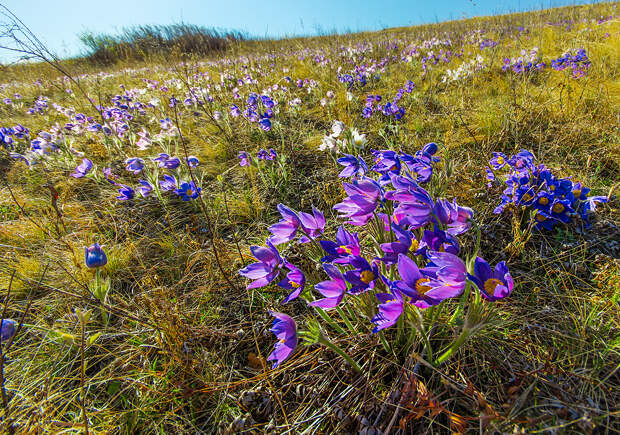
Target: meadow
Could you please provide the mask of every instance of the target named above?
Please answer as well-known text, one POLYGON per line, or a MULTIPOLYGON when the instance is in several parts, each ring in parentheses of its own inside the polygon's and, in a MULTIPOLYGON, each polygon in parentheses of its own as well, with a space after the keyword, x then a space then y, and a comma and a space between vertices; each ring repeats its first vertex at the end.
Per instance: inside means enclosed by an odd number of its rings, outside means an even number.
MULTIPOLYGON (((0 386, 3 433, 434 433, 618 433, 620 388, 620 220, 616 190, 620 172, 620 3, 611 2, 368 32, 277 40, 207 37, 214 50, 191 49, 205 42, 180 31, 187 43, 149 51, 119 38, 123 51, 113 47, 93 57, 0 65, 0 287, 1 293, 0 386)), ((104 39, 90 35, 93 53, 104 39)))

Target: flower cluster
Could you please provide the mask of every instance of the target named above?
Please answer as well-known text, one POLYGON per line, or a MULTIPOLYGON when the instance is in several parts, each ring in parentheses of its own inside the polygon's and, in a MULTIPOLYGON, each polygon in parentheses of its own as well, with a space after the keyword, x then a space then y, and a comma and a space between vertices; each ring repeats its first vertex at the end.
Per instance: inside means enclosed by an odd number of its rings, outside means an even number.
POLYGON ((586 70, 592 65, 584 49, 583 48, 578 50, 573 57, 570 52, 568 52, 558 58, 551 61, 551 67, 558 72, 569 68, 572 72, 572 78, 578 78, 583 76, 586 74, 586 70))
POLYGON ((0 145, 6 149, 13 150, 15 141, 29 137, 29 129, 25 127, 20 124, 13 127, 0 127, 0 145))
POLYGON ((520 74, 543 70, 546 64, 540 60, 538 48, 535 47, 528 52, 527 50, 521 50, 521 56, 514 58, 505 58, 502 68, 503 71, 507 71, 511 70, 515 73, 520 74))
MULTIPOLYGON (((247 288, 264 287, 274 282, 289 292, 281 303, 287 303, 301 296, 315 309, 339 309, 340 305, 359 306, 369 293, 378 299, 371 322, 375 333, 396 324, 404 313, 438 306, 445 300, 461 296, 467 288, 477 288, 478 299, 493 302, 508 296, 513 288, 513 281, 505 263, 499 263, 493 270, 483 258, 474 257, 466 262, 460 257, 461 245, 457 237, 469 230, 472 224, 473 210, 442 198, 435 199, 419 184, 420 173, 414 169, 416 165, 431 166, 438 147, 431 142, 413 156, 388 150, 375 151, 375 165, 371 169, 379 175, 373 178, 363 175, 368 171, 363 160, 349 155, 338 161, 346 168, 341 175, 357 177, 343 184, 347 197, 334 207, 346 224, 359 227, 361 232, 352 232, 341 224, 333 241, 323 236, 326 223, 323 213, 312 206, 312 213, 297 212, 281 203, 278 207, 282 220, 268 228, 271 234, 262 247, 252 245, 251 252, 257 261, 238 272, 252 281, 247 288), (308 256, 321 265, 328 278, 313 285, 320 297, 315 299, 310 292, 305 273, 282 256, 276 246, 296 240, 299 236, 299 243, 306 244, 316 253, 308 256), (285 278, 276 281, 283 274, 285 278)), ((279 340, 269 358, 277 366, 292 354, 297 343, 297 328, 291 317, 278 313, 271 313, 275 318, 272 330, 279 340)), ((423 181, 428 181, 433 172, 423 175, 423 181)), ((327 344, 325 337, 320 336, 317 342, 327 344)))
POLYGON ((485 68, 483 56, 478 55, 477 57, 472 59, 468 62, 462 63, 458 68, 453 70, 449 69, 446 70, 446 76, 443 77, 442 82, 450 82, 460 80, 472 76, 476 72, 485 68))
POLYGON ((348 152, 356 152, 362 150, 367 144, 366 135, 360 133, 357 129, 349 128, 341 121, 335 120, 332 125, 332 133, 324 136, 320 145, 319 146, 319 150, 324 151, 328 151, 332 153, 337 153, 341 151, 348 152))
POLYGON ((274 114, 274 109, 276 102, 270 97, 266 95, 259 95, 255 93, 251 93, 247 99, 245 110, 242 112, 238 106, 234 104, 230 106, 230 115, 233 117, 238 117, 242 115, 244 118, 253 123, 257 123, 265 132, 271 130, 272 124, 271 119, 274 114))
POLYGON ((536 228, 550 230, 558 223, 569 223, 573 217, 578 217, 583 221, 586 228, 590 227, 589 213, 594 212, 597 204, 607 202, 608 198, 604 196, 588 196, 590 189, 568 178, 557 177, 544 165, 536 165, 533 153, 522 149, 519 153, 508 158, 503 153, 495 152, 486 169, 488 182, 494 182, 501 173, 506 187, 501 197, 501 202, 494 212, 500 214, 508 209, 516 210, 523 209, 530 210, 532 222, 536 228))
POLYGON ((382 97, 379 95, 367 95, 365 107, 362 111, 362 116, 365 118, 370 118, 375 112, 379 112, 388 117, 392 117, 396 120, 400 120, 405 114, 405 109, 398 106, 398 102, 401 100, 405 93, 411 93, 416 85, 410 80, 408 80, 404 87, 400 88, 391 102, 388 102, 384 105, 380 104, 382 97))

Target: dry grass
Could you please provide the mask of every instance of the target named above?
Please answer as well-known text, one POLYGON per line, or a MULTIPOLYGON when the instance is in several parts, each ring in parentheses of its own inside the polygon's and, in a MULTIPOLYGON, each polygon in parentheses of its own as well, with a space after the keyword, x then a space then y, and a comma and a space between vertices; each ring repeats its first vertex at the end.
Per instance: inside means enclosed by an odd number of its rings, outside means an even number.
MULTIPOLYGON (((107 104, 121 89, 145 88, 144 77, 165 84, 169 79, 194 80, 192 86, 207 86, 193 72, 209 74, 215 100, 204 113, 199 107, 182 108, 177 116, 190 152, 200 158, 204 172, 203 193, 209 221, 195 202, 135 198, 129 202, 117 202, 115 189, 104 181, 67 178, 79 160, 71 156, 28 172, 22 164, 0 163, 0 281, 7 317, 18 318, 27 311, 23 326, 3 360, 7 402, 1 422, 16 433, 77 433, 83 430, 83 405, 92 433, 367 433, 446 433, 451 430, 486 433, 614 433, 618 432, 619 372, 620 234, 617 201, 601 208, 592 230, 584 234, 571 227, 550 233, 537 233, 513 256, 504 250, 514 239, 509 217, 491 214, 501 192, 487 189, 482 168, 493 150, 511 153, 525 147, 560 174, 573 176, 603 195, 616 186, 620 171, 620 29, 617 18, 599 25, 581 20, 619 14, 617 2, 358 34, 273 41, 247 41, 233 44, 226 56, 240 61, 232 66, 212 59, 185 58, 186 64, 162 56, 145 63, 122 61, 98 77, 99 69, 78 60, 66 64, 88 92, 107 104), (262 244, 279 202, 306 209, 312 204, 325 211, 332 226, 336 219, 331 207, 343 197, 334 162, 315 149, 335 118, 366 132, 374 149, 385 148, 379 131, 386 126, 383 117, 361 118, 361 103, 350 103, 335 71, 341 63, 347 71, 355 65, 339 48, 371 41, 376 48, 357 63, 400 54, 387 48, 387 40, 413 41, 449 35, 460 51, 461 37, 476 28, 500 42, 486 70, 465 81, 445 85, 440 78, 446 66, 436 65, 422 78, 420 63, 391 63, 381 80, 353 93, 363 101, 366 94, 380 94, 389 99, 408 78, 417 83, 399 132, 390 137, 406 152, 432 141, 443 144, 454 172, 443 187, 447 196, 475 209, 483 232, 482 255, 491 262, 507 259, 518 286, 509 299, 499 304, 494 326, 465 345, 450 362, 436 369, 419 358, 423 346, 387 354, 362 318, 358 335, 330 333, 365 369, 357 376, 336 354, 318 347, 304 348, 278 370, 269 370, 263 362, 273 343, 267 309, 277 308, 283 293, 274 287, 248 292, 235 272, 250 259, 248 245, 262 244), (212 110, 228 111, 231 93, 214 90, 224 70, 239 78, 250 72, 259 82, 252 92, 281 81, 283 76, 315 79, 318 91, 306 96, 298 112, 281 103, 277 127, 266 133, 238 121, 212 122, 212 110), (585 47, 593 64, 587 77, 577 80, 549 69, 532 79, 501 72, 503 58, 538 45, 546 62, 570 49, 585 47), (272 147, 288 158, 289 183, 275 188, 238 166, 237 151, 272 147), (112 281, 106 308, 96 301, 85 286, 95 275, 83 265, 82 248, 96 239, 104 244, 109 261, 101 273, 112 281), (97 339, 83 347, 75 308, 94 310, 84 336, 97 339), (305 50, 320 50, 334 61, 327 66, 319 65, 305 50), (64 221, 58 221, 47 185, 55 186, 64 221), (318 103, 328 89, 336 92, 335 103, 327 108, 318 103), (232 285, 224 278, 216 266, 214 247, 232 285), (81 381, 81 348, 84 352, 85 382, 81 381), (102 321, 101 310, 111 314, 107 325, 102 321), (528 28, 528 34, 514 31, 518 25, 528 28), (239 241, 244 259, 237 252, 235 241, 239 241), (240 68, 249 55, 248 70, 240 68)), ((23 123, 34 133, 68 120, 52 108, 45 115, 27 116, 24 112, 40 94, 63 106, 97 116, 84 99, 45 64, 19 65, 3 70, 3 80, 17 82, 0 91, 2 97, 21 92, 25 107, 0 106, 1 127, 23 123)), ((111 165, 119 174, 125 157, 138 154, 127 140, 119 152, 76 134, 73 144, 102 167, 111 165)), ((164 99, 187 91, 169 84, 170 92, 154 93, 162 102, 158 109, 129 121, 133 133, 145 126, 155 133, 159 118, 176 116, 164 99)), ((286 311, 293 315, 308 313, 304 302, 294 302, 286 311)), ((473 46, 463 45, 463 59, 472 58, 473 46)), ((170 154, 183 155, 181 144, 175 141, 170 154)), ((293 246, 285 255, 301 260, 293 246)), ((449 337, 437 336, 431 341, 438 346, 449 337)))

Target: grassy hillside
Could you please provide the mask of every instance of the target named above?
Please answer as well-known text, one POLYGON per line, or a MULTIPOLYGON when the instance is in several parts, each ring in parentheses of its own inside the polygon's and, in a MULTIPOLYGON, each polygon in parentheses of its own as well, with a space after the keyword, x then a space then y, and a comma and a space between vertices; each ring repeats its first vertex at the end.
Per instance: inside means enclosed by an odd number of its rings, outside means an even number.
POLYGON ((619 372, 620 225, 616 189, 620 173, 620 3, 603 3, 365 33, 270 41, 228 41, 227 52, 205 58, 175 50, 105 67, 78 59, 57 64, 71 79, 46 63, 13 65, 0 70, 0 286, 4 321, 0 349, 1 419, 5 433, 488 433, 616 433, 618 426, 619 372), (485 276, 478 256, 494 267, 502 261, 509 272, 485 276), (319 309, 308 304, 326 297, 341 297, 336 308, 319 309), (84 248, 102 244, 106 264, 94 249, 85 262, 84 248), (358 233, 359 243, 342 239, 343 230, 358 233))

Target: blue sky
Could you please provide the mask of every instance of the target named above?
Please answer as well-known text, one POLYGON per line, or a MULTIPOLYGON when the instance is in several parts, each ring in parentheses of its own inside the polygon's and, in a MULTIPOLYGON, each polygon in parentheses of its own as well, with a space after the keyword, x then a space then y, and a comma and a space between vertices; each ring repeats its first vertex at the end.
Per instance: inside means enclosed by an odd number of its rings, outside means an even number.
MULTIPOLYGON (((542 0, 378 0, 276 0, 167 0, 77 0, 0 0, 0 4, 6 6, 17 16, 54 52, 61 57, 79 54, 82 47, 77 35, 86 30, 97 32, 116 33, 124 27, 141 24, 166 24, 182 22, 220 28, 243 30, 254 36, 282 37, 293 35, 315 34, 320 30, 359 31, 411 25, 477 16, 551 7, 579 3, 584 1, 542 0)), ((0 52, 0 59, 6 59, 6 53, 0 52)))

